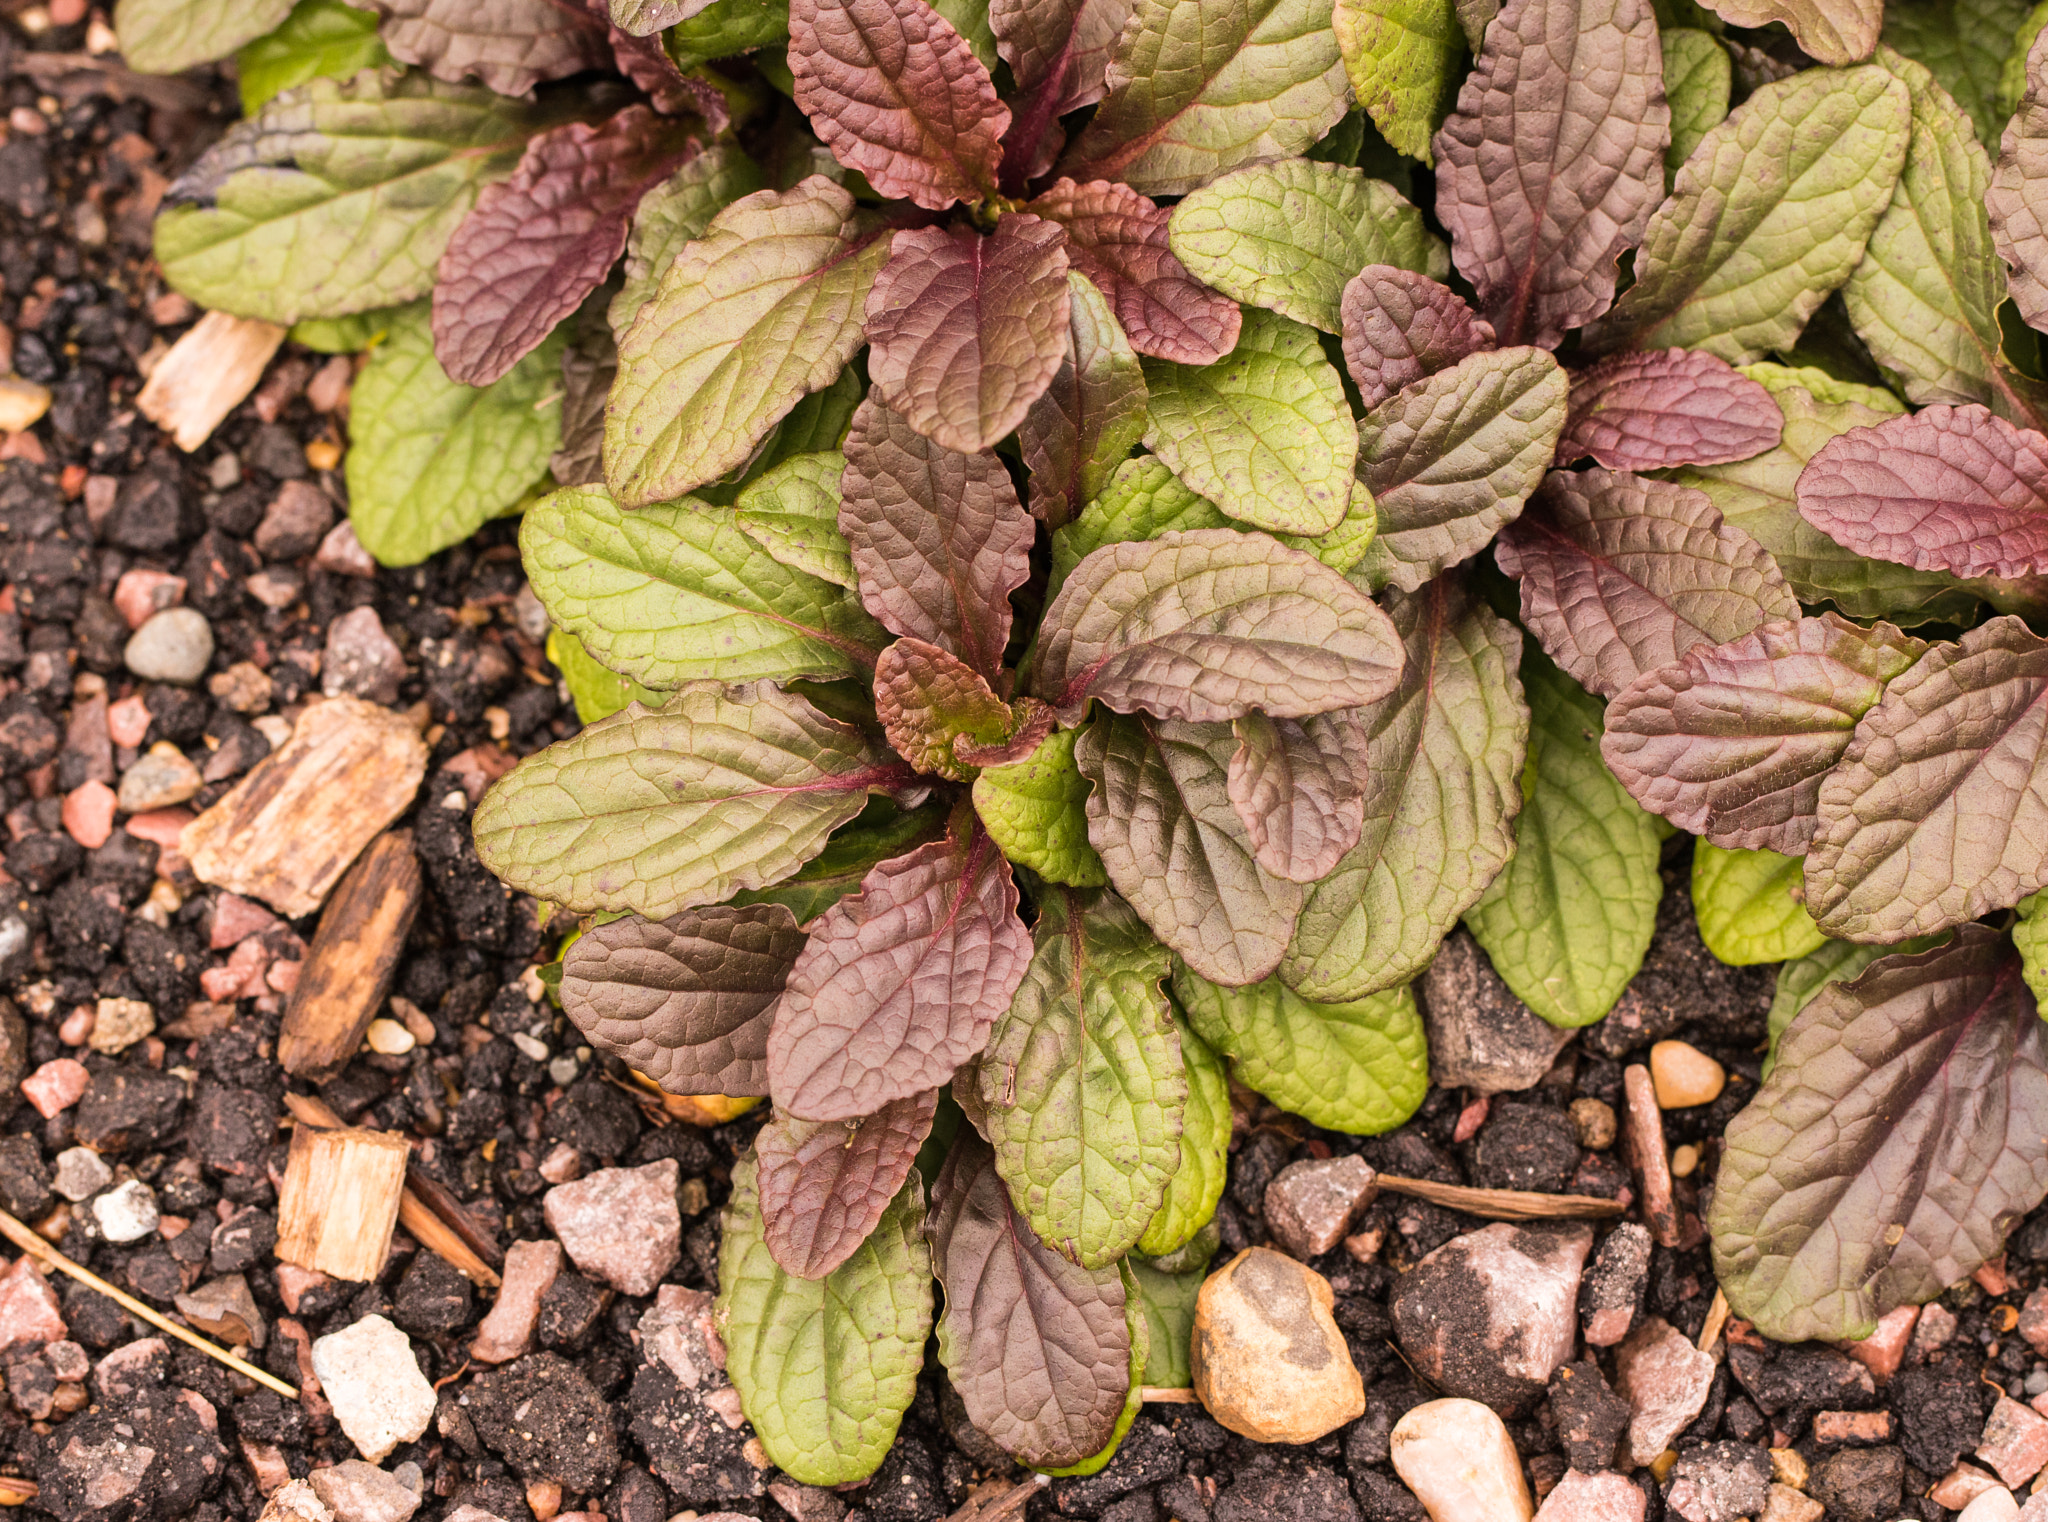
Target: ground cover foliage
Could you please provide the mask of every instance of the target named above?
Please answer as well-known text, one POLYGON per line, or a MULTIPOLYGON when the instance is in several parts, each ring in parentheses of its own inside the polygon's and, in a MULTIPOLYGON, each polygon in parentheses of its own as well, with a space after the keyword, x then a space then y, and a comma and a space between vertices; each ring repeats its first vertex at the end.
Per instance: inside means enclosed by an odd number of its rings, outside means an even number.
POLYGON ((773 1101, 727 1216, 721 1301, 735 1384, 773 1462, 818 1485, 864 1477, 887 1453, 931 1334, 975 1425, 1034 1467, 1099 1465, 1184 1342, 1230 1142, 1230 1075, 1320 1125, 1367 1134, 1400 1125, 1427 1093, 1427 1050, 1410 984, 1461 920, 1524 1002, 1559 1027, 1601 1020, 1639 967, 1654 926, 1663 838, 1691 831, 1700 933, 1724 962, 1782 964, 1768 1080, 1727 1132, 1709 1226, 1728 1301, 1775 1338, 1849 1337, 1970 1273, 2048 1190, 2048 909, 2048 391, 2048 40, 2013 0, 1508 0, 533 0, 246 6, 122 0, 119 29, 134 64, 170 70, 237 50, 249 116, 173 187, 156 233, 165 274, 191 298, 369 358, 355 390, 348 478, 358 536, 387 563, 412 563, 509 511, 587 728, 521 764, 477 810, 476 847, 502 879, 579 919, 552 977, 579 1027, 670 1089, 773 1101))

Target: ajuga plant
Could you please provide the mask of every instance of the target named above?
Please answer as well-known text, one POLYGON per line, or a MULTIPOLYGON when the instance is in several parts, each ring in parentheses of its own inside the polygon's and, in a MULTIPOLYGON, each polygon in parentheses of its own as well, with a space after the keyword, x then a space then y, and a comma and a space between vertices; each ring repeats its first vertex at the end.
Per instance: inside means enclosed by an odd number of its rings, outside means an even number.
MULTIPOLYGON (((929 1332, 973 1423, 1034 1467, 1101 1463, 1149 1385, 1187 1382, 1192 1294, 1215 1242, 1234 1079, 1324 1127, 1365 1134, 1400 1124, 1428 1088, 1414 983, 1461 920, 1516 995, 1560 1027, 1601 1020, 1640 966, 1658 914, 1665 837, 1690 831, 1699 932, 1724 961, 1781 964, 1770 1076, 1728 1133, 1709 1224, 1729 1301, 1772 1335, 1850 1337, 1994 1256, 2012 1219, 2048 1192, 2048 1054, 2031 987, 2048 975, 2048 639, 2048 394, 2032 322, 2048 318, 2048 60, 2017 5, 1853 0, 1508 0, 791 0, 613 0, 608 18, 530 0, 389 5, 376 28, 310 0, 243 57, 299 59, 285 33, 351 25, 350 80, 295 83, 199 162, 158 227, 165 273, 195 297, 343 343, 384 332, 356 386, 350 485, 364 542, 413 559, 528 496, 519 545, 588 727, 520 764, 477 808, 476 848, 502 879, 578 920, 552 979, 587 1038, 671 1090, 771 1100, 725 1215, 720 1301, 733 1378, 770 1458, 806 1482, 844 1483, 878 1465, 911 1398, 929 1332)), ((208 40, 218 7, 124 0, 208 40)))

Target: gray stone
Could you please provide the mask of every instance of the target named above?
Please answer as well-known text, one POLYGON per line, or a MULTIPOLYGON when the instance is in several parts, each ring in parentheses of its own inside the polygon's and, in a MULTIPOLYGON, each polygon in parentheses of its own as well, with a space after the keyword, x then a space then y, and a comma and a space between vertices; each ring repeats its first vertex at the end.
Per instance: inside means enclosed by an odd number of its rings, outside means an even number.
POLYGON ((1616 1227, 1604 1240, 1582 1277, 1579 1304, 1584 1340, 1593 1347, 1615 1346, 1628 1334, 1641 1303, 1647 1283, 1652 1247, 1649 1232, 1640 1224, 1629 1222, 1616 1227))
POLYGON ((395 1476, 361 1460, 349 1459, 331 1467, 313 1470, 308 1481, 339 1522, 406 1522, 418 1510, 422 1499, 395 1476))
POLYGON ((334 506, 323 490, 309 481, 287 481, 266 510, 253 535, 253 543, 260 554, 268 561, 289 561, 314 552, 334 520, 334 506))
POLYGON ((126 813, 141 813, 182 804, 192 798, 203 786, 200 769, 175 745, 167 741, 159 741, 131 765, 121 778, 117 792, 117 806, 126 813))
POLYGON ((1360 1213, 1370 1205, 1377 1194, 1376 1171, 1362 1158, 1354 1155, 1296 1162, 1281 1170, 1268 1184, 1262 1201, 1265 1225, 1277 1244, 1294 1257, 1306 1260, 1330 1251, 1338 1245, 1360 1213))
POLYGON ((580 1271, 632 1297, 651 1294, 681 1254, 681 1217, 676 1197, 680 1169, 673 1158, 638 1167, 602 1169, 584 1178, 549 1190, 543 1200, 546 1221, 580 1271))
POLYGON ((1647 1465, 1656 1459, 1705 1407, 1716 1368, 1714 1359, 1659 1317, 1645 1317, 1616 1353, 1617 1388, 1631 1407, 1627 1458, 1635 1465, 1647 1465))
POLYGON ((159 611, 146 620, 128 641, 124 651, 124 663, 133 674, 146 680, 189 685, 203 677, 214 652, 214 634, 205 616, 193 608, 179 607, 159 611))
POLYGON ((1768 1453, 1760 1447, 1736 1442, 1715 1442, 1688 1449, 1675 1464, 1665 1495, 1667 1510, 1688 1522, 1733 1522, 1757 1516, 1767 1503, 1772 1471, 1768 1453))
POLYGON ((330 626, 322 662, 322 687, 327 697, 346 695, 385 705, 395 702, 406 669, 403 654, 385 631, 374 609, 363 605, 335 619, 330 626))
POLYGON ((1433 963, 1417 982, 1427 1021, 1432 1081, 1442 1088, 1466 1088, 1484 1094, 1526 1090, 1542 1078, 1575 1032, 1554 1028, 1520 1001, 1494 971, 1483 950, 1469 932, 1459 928, 1446 938, 1433 963))
POLYGON ((82 1202, 112 1182, 113 1172, 96 1151, 83 1147, 71 1147, 57 1156, 52 1187, 62 1197, 74 1203, 82 1202))
POLYGON ((1263 1247, 1242 1251, 1203 1283, 1197 1298, 1191 1349, 1191 1380, 1202 1403, 1222 1426, 1260 1442, 1309 1443, 1357 1418, 1364 1411, 1364 1384, 1332 1315, 1334 1296, 1327 1280, 1294 1259, 1263 1247))
POLYGON ((312 1365, 339 1424, 366 1461, 379 1462, 401 1443, 417 1440, 429 1427, 437 1405, 434 1389, 421 1371, 407 1336, 383 1316, 371 1315, 312 1343, 312 1365))
POLYGON ((236 1273, 222 1276, 174 1297, 177 1308, 196 1328, 233 1346, 245 1344, 260 1349, 266 1342, 266 1326, 243 1275, 236 1273))
POLYGON ((1644 1491, 1624 1476, 1615 1472, 1586 1473, 1569 1469, 1546 1498, 1534 1522, 1644 1522, 1647 1509, 1647 1497, 1644 1491))

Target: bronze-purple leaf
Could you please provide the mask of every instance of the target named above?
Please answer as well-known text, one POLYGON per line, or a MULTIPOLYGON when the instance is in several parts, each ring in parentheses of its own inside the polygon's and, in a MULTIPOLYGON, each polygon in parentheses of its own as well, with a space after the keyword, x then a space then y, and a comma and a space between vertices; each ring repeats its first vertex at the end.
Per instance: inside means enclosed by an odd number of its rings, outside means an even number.
POLYGON ((941 1359, 972 1423, 1023 1463, 1042 1468, 1074 1465, 1107 1447, 1129 1395, 1131 1349, 1124 1284, 1117 1264, 1086 1270, 1047 1247, 1014 1211, 987 1141, 963 1127, 934 1186, 929 1226, 936 1271, 946 1291, 937 1330, 941 1359))
POLYGON ((1815 455, 1798 478, 1797 498, 1800 515, 1845 548, 1873 558, 1960 576, 2024 577, 2048 572, 2048 437, 2012 425, 1978 404, 1957 407, 1937 405, 1838 435, 1815 455))
POLYGON ((699 13, 708 7, 712 0, 607 0, 608 15, 613 26, 631 36, 646 37, 655 35, 699 13))
POLYGON ((608 66, 612 60, 606 26, 574 5, 548 0, 380 0, 382 41, 395 59, 423 67, 435 77, 453 83, 472 76, 500 95, 521 96, 538 83, 608 66))
POLYGON ((1704 492, 1595 466, 1581 473, 1553 471, 1523 514, 1503 531, 1495 549, 1501 571, 1519 580, 1522 618, 1554 660, 1585 689, 1611 698, 1645 672, 1673 663, 1695 646, 1725 644, 1770 621, 1798 617, 1798 605, 1771 555, 1746 534, 1727 525, 1704 492))
POLYGON ((842 164, 863 174, 878 193, 939 211, 959 200, 979 201, 994 193, 1009 109, 998 101, 990 76, 959 33, 924 0, 792 0, 787 62, 793 76, 795 103, 808 114, 816 132, 842 164))
POLYGON ((838 524, 850 547, 864 606, 892 632, 936 645, 988 677, 999 671, 1012 620, 1009 595, 1028 579, 1035 529, 1002 462, 993 453, 965 454, 934 443, 871 395, 858 408, 843 449, 847 459, 838 524))
POLYGON ((1017 914, 1018 896, 1008 862, 977 824, 963 837, 956 833, 877 866, 864 877, 859 894, 843 898, 817 919, 776 1010, 768 1051, 769 1082, 777 1109, 806 1120, 840 1120, 869 1114, 889 1102, 935 1088, 984 1046, 996 1019, 1008 1006, 1032 955, 1031 937, 1017 914))
POLYGON ((1867 630, 1830 612, 1820 617, 1773 622, 1724 645, 1695 647, 1674 664, 1644 673, 1607 705, 1601 751, 1608 767, 1643 807, 1720 846, 1804 856, 1811 841, 1823 777, 1846 753, 1855 726, 1886 688, 1926 650, 1926 644, 1883 622, 1867 630))
POLYGON ((1565 333, 1604 313, 1615 295, 1618 257, 1637 242, 1664 192, 1663 159, 1670 135, 1658 30, 1649 0, 1509 0, 1488 26, 1476 66, 1461 86, 1457 107, 1435 137, 1438 216, 1451 233, 1455 265, 1472 283, 1501 342, 1554 348, 1565 333))
POLYGON ((575 939, 564 955, 560 991, 564 1011, 594 1047, 620 1057, 672 1093, 748 1096, 768 1093, 767 1051, 771 1014, 805 941, 790 911, 777 904, 691 908, 660 922, 632 914, 594 927, 575 939))
POLYGON ((1568 419, 1556 453, 1560 465, 1586 457, 1612 469, 1642 471, 1686 465, 1710 465, 1745 460, 1779 445, 1784 416, 1768 391, 1721 359, 1699 350, 1674 349, 1617 356, 1573 374, 1568 419))
POLYGON ((1196 280, 1168 247, 1169 211, 1128 187, 1114 182, 1059 179, 1029 205, 1030 212, 1061 224, 1067 231, 1069 264, 1089 277, 1107 297, 1133 348, 1139 353, 1185 365, 1209 365, 1235 349, 1242 317, 1237 304, 1196 280))
POLYGON ((1000 747, 1012 729, 1013 714, 979 674, 942 649, 915 638, 903 638, 882 651, 874 673, 874 704, 892 748, 918 770, 958 781, 971 780, 972 767, 956 758, 955 738, 965 738, 977 746, 1000 747))
POLYGON ((1018 429, 1019 450, 1030 473, 1029 503, 1032 515, 1056 531, 1105 489, 1113 473, 1141 440, 1146 426, 1147 388, 1138 359, 1100 290, 1082 274, 1070 269, 1067 278, 1070 313, 1065 353, 1051 383, 1027 412, 1018 429))
POLYGON ((1257 712, 1233 721, 1238 747, 1229 762, 1227 794, 1252 843, 1256 862, 1274 877, 1311 884, 1327 876, 1359 841, 1364 815, 1363 781, 1368 759, 1364 727, 1325 716, 1304 720, 1275 719, 1257 712))
POLYGON ((1346 365, 1368 411, 1410 383, 1447 368, 1470 354, 1496 346, 1492 326, 1475 315, 1459 295, 1425 275, 1390 265, 1370 265, 1347 283, 1341 297, 1342 349, 1346 365))
POLYGON ((802 1279, 822 1279, 847 1260, 868 1236, 902 1186, 934 1121, 938 1094, 936 1089, 887 1103, 872 1114, 855 1119, 820 1123, 778 1114, 757 1135, 758 1187, 768 1249, 778 1266, 802 1279))
POLYGON ((450 378, 477 387, 496 381, 533 349, 603 281, 624 249, 632 216, 642 196, 688 159, 697 145, 677 124, 635 105, 597 126, 574 122, 546 131, 530 141, 518 167, 508 179, 485 187, 441 256, 433 299, 435 355, 450 378))
POLYGON ((1133 7, 1133 0, 990 0, 988 15, 1001 57, 1009 64, 1020 95, 1047 93, 1052 118, 1102 99, 1105 67, 1133 7))
POLYGON ((1058 370, 1066 348, 1069 317, 1065 237, 1059 225, 1027 214, 1004 215, 987 237, 970 228, 926 227, 896 232, 892 251, 869 293, 866 307, 870 378, 877 395, 935 443, 968 454, 987 449, 1014 430, 1058 370))

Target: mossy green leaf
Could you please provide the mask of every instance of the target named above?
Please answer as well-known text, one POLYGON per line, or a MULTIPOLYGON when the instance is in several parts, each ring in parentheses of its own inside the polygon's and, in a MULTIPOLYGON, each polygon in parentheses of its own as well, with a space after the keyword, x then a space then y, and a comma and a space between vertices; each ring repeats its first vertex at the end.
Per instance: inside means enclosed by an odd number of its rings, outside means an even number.
POLYGON ((1135 1256, 1125 1260, 1137 1300, 1147 1325, 1150 1345, 1143 1375, 1147 1386, 1183 1390, 1192 1386, 1191 1350, 1196 1300, 1207 1274, 1205 1267, 1170 1273, 1144 1258, 1135 1256))
POLYGON ((795 455, 763 474, 740 492, 736 505, 736 520, 743 531, 782 564, 850 590, 858 590, 851 552, 837 524, 845 457, 837 449, 795 455))
POLYGON ((785 0, 712 0, 711 4, 667 30, 664 44, 679 70, 687 73, 711 61, 784 45, 788 37, 788 5, 785 0))
POLYGON ((293 11, 293 0, 253 0, 240 4, 221 4, 214 0, 119 0, 113 15, 123 60, 134 70, 156 74, 176 74, 194 66, 224 58, 251 41, 269 34, 287 21, 293 11))
POLYGON ((392 61, 378 34, 379 15, 373 10, 359 9, 340 0, 301 0, 278 29, 243 46, 236 54, 236 70, 244 114, 251 117, 283 91, 318 77, 348 79, 362 69, 386 66, 392 61))
POLYGON ((1048 736, 1031 756, 1014 764, 984 768, 973 781, 972 800, 983 825, 1006 856, 1052 882, 1074 887, 1101 887, 1108 881, 1100 858, 1089 843, 1085 807, 1090 785, 1075 764, 1074 751, 1080 730, 1060 730, 1048 736))
POLYGON ((669 179, 646 194, 636 208, 628 237, 623 282, 608 307, 608 319, 615 336, 622 338, 679 253, 689 243, 703 236, 715 216, 736 199, 764 188, 764 178, 758 165, 733 143, 714 143, 678 169, 669 179))
POLYGON ((1673 176, 1710 130, 1727 118, 1732 88, 1732 65, 1726 49, 1712 33, 1692 28, 1667 28, 1660 33, 1666 92, 1671 111, 1671 141, 1665 157, 1667 172, 1673 176))
MULTIPOLYGON (((1226 1068, 1217 1053, 1182 1018, 1175 1021, 1189 1088, 1180 1139, 1181 1162, 1169 1181, 1164 1199, 1136 1243, 1135 1251, 1154 1258, 1181 1250, 1213 1217, 1226 1180, 1232 1123, 1226 1068)), ((1185 1337, 1181 1349, 1181 1377, 1185 1379, 1185 1337)))
POLYGON ((1466 45, 1453 0, 1335 0, 1333 26, 1355 96, 1389 144, 1408 156, 1433 165, 1431 140, 1456 80, 1466 45))
POLYGON ((1766 850, 1723 849, 1701 839, 1694 844, 1692 898, 1702 940, 1717 959, 1729 965, 1742 966, 1785 961, 1805 956, 1819 949, 1827 938, 1802 905, 1804 859, 1766 850))
POLYGON ((1883 25, 1883 40, 1894 49, 1928 68, 1944 89, 1969 114, 1978 142, 1988 150, 1994 149, 2021 91, 2016 89, 2010 102, 2000 103, 2000 84, 2015 35, 2029 14, 2027 0, 1887 0, 1883 25))
POLYGON ((554 627, 547 634, 546 657, 556 665, 567 684, 580 722, 587 725, 621 710, 630 702, 637 701, 651 707, 659 707, 664 695, 610 669, 597 660, 571 631, 554 627))

